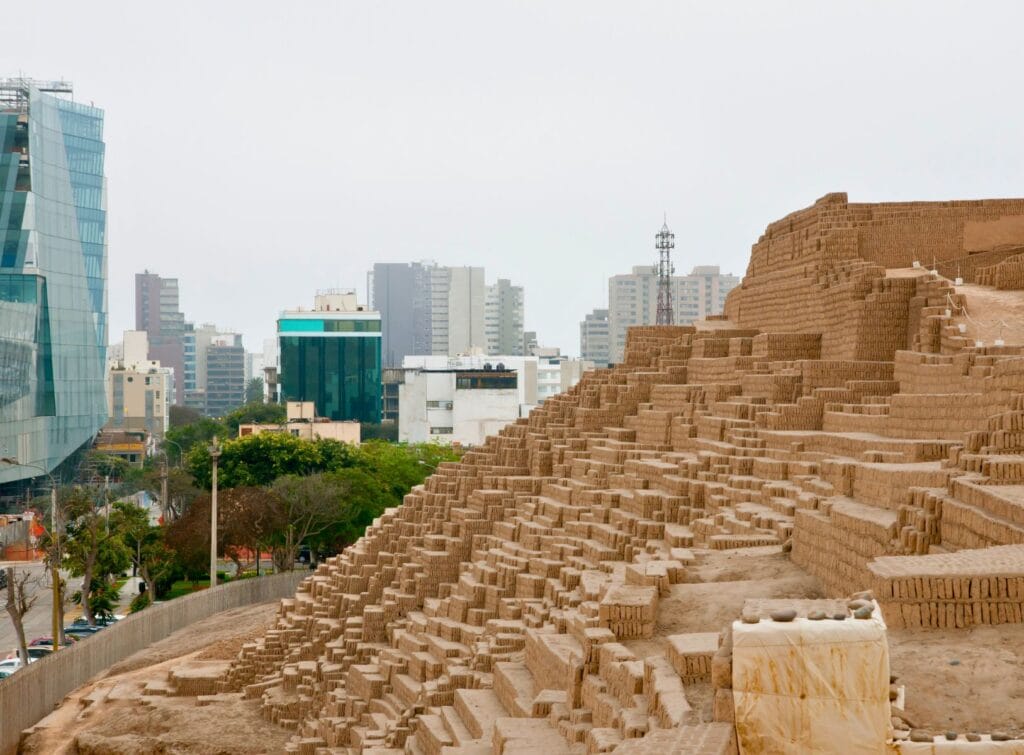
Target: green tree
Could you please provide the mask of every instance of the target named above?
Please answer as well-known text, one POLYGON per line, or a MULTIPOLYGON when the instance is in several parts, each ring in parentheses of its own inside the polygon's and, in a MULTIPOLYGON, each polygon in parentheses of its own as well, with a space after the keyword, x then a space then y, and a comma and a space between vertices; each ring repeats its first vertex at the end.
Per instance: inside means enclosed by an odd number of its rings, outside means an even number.
POLYGON ((279 404, 269 404, 260 402, 250 402, 236 409, 223 417, 222 422, 227 430, 226 438, 235 438, 238 434, 239 424, 260 424, 283 425, 287 419, 287 412, 285 407, 279 404))
MULTIPOLYGON (((279 477, 286 475, 306 475, 331 469, 347 460, 350 453, 341 442, 330 440, 307 441, 284 433, 261 433, 227 441, 223 444, 219 464, 219 486, 224 488, 269 485, 279 477)), ((212 465, 208 447, 195 446, 187 457, 187 466, 201 488, 210 489, 212 465)))
POLYGON ((274 482, 272 489, 279 510, 271 540, 274 550, 274 562, 278 570, 292 570, 301 545, 306 544, 312 548, 331 528, 340 524, 345 517, 346 495, 350 490, 343 480, 334 475, 313 474, 305 476, 289 475, 280 477, 274 482))
POLYGON ((138 608, 147 606, 154 597, 160 596, 178 571, 173 552, 166 544, 162 527, 150 524, 148 512, 128 501, 119 501, 114 504, 110 517, 110 526, 117 531, 128 551, 134 569, 139 575, 147 588, 143 599, 133 604, 138 608))
POLYGON ((208 418, 202 418, 195 422, 175 428, 169 429, 166 434, 167 439, 177 444, 178 448, 168 443, 164 444, 163 448, 173 459, 180 452, 183 460, 193 448, 205 446, 209 444, 213 437, 217 436, 221 438, 230 437, 227 429, 221 422, 208 418))
POLYGON ((246 386, 245 399, 247 404, 264 404, 264 381, 262 377, 254 377, 248 381, 246 386))
POLYGON ((169 409, 169 427, 173 429, 198 422, 202 417, 199 411, 192 408, 181 405, 172 405, 169 409))
MULTIPOLYGON (((73 576, 82 577, 82 589, 72 598, 82 605, 84 615, 90 625, 95 625, 96 616, 109 614, 111 607, 111 587, 109 578, 124 571, 130 563, 130 555, 118 532, 110 527, 107 518, 98 507, 92 491, 80 488, 72 491, 65 502, 63 516, 66 523, 66 533, 62 541, 64 562, 73 576)), ((112 596, 116 601, 116 589, 112 596)))

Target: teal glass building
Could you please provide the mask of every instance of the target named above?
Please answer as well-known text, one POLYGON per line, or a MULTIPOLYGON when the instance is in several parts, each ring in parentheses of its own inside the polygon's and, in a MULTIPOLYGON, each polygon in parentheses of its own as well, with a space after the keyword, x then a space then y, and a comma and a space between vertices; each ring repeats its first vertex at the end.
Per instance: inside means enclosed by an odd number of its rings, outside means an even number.
POLYGON ((355 307, 353 294, 329 294, 317 296, 317 307, 312 311, 291 311, 283 313, 277 324, 280 359, 280 387, 281 401, 314 401, 316 416, 338 421, 357 420, 363 423, 380 423, 382 410, 381 339, 381 314, 355 307))
MULTIPOLYGON (((107 335, 107 292, 106 195, 102 110, 70 100, 71 86, 63 82, 44 83, 20 79, 0 79, 0 455, 52 471, 78 448, 91 441, 107 419, 105 370, 107 335)), ((0 464, 0 484, 41 475, 34 467, 0 464)))

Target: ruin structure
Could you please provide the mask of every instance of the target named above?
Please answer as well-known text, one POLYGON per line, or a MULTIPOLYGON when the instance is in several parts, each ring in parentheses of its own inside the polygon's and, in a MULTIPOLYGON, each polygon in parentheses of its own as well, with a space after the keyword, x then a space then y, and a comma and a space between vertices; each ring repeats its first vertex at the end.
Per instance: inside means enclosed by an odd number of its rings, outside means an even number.
POLYGON ((344 553, 322 565, 281 608, 277 625, 221 673, 218 690, 258 700, 267 718, 295 732, 291 750, 302 753, 683 753, 771 752, 782 741, 820 744, 814 752, 956 751, 1022 752, 1009 735, 901 732, 897 714, 901 694, 928 695, 928 689, 891 691, 884 635, 887 628, 955 629, 1022 622, 1024 607, 1024 305, 1024 199, 855 205, 835 193, 768 226, 755 245, 743 285, 730 294, 724 317, 690 326, 639 327, 631 330, 624 362, 595 372, 454 463, 444 465, 344 553), (748 601, 742 620, 692 633, 664 634, 658 604, 692 576, 704 553, 748 548, 780 550, 825 587, 818 601, 748 601), (775 640, 809 649, 788 657, 793 685, 810 684, 798 664, 828 663, 810 646, 827 634, 829 643, 861 642, 844 663, 871 663, 855 695, 843 696, 841 680, 824 691, 792 693, 818 700, 841 721, 849 704, 859 706, 852 740, 843 729, 811 732, 829 713, 772 717, 749 691, 760 689, 758 650, 775 640), (700 684, 713 696, 713 720, 697 715, 691 699, 700 684))

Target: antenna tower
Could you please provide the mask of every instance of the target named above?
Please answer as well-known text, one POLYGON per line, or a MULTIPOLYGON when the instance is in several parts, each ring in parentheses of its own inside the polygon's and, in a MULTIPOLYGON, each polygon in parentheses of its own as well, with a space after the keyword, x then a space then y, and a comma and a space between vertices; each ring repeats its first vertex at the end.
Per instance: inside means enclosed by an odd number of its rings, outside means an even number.
POLYGON ((671 286, 671 278, 674 272, 674 268, 671 262, 671 251, 675 246, 673 233, 668 229, 667 218, 660 231, 656 236, 656 247, 659 257, 656 263, 656 267, 658 278, 658 291, 656 325, 674 325, 674 320, 671 286))

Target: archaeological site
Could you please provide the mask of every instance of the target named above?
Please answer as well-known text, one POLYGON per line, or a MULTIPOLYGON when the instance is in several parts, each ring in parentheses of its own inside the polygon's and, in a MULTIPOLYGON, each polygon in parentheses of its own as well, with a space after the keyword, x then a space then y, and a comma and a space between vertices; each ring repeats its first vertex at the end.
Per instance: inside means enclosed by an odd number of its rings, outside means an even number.
POLYGON ((769 225, 754 245, 742 285, 730 293, 723 316, 689 325, 633 328, 623 363, 596 372, 433 475, 372 525, 356 544, 312 572, 294 595, 245 624, 218 628, 148 665, 113 669, 21 736, 23 752, 260 752, 454 755, 590 753, 720 755, 742 753, 1024 753, 1024 199, 862 204, 831 194, 769 225))

